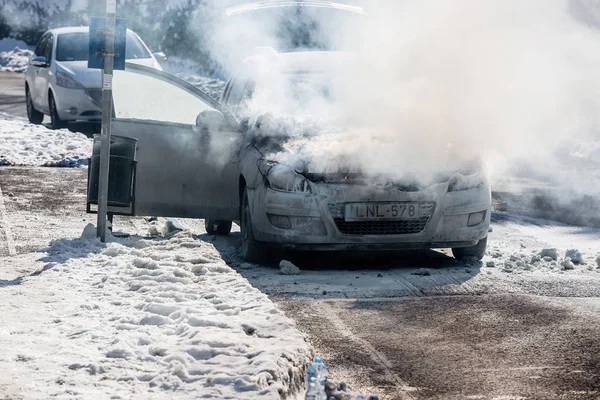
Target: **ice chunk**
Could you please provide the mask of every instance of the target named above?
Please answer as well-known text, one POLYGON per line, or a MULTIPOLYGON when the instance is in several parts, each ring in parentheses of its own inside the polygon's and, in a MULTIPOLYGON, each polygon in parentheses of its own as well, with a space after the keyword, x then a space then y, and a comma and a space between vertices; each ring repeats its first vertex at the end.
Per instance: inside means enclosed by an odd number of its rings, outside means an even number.
POLYGON ((558 256, 558 250, 555 248, 546 248, 548 249, 543 249, 539 254, 539 256, 543 258, 548 257, 549 257, 553 260, 557 260, 558 256))
POLYGON ((431 274, 431 270, 426 268, 421 268, 411 273, 413 275, 426 276, 430 276, 431 274))
POLYGON ((84 239, 92 239, 96 238, 97 230, 94 224, 90 223, 88 224, 87 224, 82 233, 81 238, 84 239))
POLYGON ((579 250, 575 249, 570 249, 566 251, 565 258, 570 258, 570 259, 575 265, 584 264, 583 256, 581 252, 579 250))
POLYGON ((574 263, 572 262, 571 258, 567 257, 561 262, 561 266, 562 266, 564 270, 573 270, 575 267, 574 263))
POLYGON ((181 231, 185 230, 185 227, 183 223, 179 220, 175 218, 165 218, 166 226, 169 233, 176 231, 181 231))
POLYGON ((300 269, 292 263, 286 260, 282 260, 280 263, 280 274, 287 275, 296 275, 300 274, 300 269))

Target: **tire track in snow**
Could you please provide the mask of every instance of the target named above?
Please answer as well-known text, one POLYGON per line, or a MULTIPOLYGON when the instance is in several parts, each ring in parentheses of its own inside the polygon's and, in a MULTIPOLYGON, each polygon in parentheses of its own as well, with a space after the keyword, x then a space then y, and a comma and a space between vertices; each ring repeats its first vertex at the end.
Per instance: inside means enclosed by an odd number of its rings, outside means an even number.
POLYGON ((338 315, 336 311, 328 301, 322 301, 318 303, 318 309, 313 302, 313 306, 316 312, 329 321, 329 322, 341 336, 352 342, 356 343, 361 347, 366 350, 370 358, 384 370, 387 380, 395 385, 398 396, 397 399, 408 400, 416 399, 408 393, 415 390, 401 379, 398 375, 394 373, 391 363, 384 355, 376 349, 367 341, 354 334, 338 315))
POLYGON ((8 216, 3 198, 3 194, 0 186, 0 224, 4 227, 9 256, 13 256, 17 255, 16 250, 14 243, 12 239, 12 233, 9 225, 8 216))

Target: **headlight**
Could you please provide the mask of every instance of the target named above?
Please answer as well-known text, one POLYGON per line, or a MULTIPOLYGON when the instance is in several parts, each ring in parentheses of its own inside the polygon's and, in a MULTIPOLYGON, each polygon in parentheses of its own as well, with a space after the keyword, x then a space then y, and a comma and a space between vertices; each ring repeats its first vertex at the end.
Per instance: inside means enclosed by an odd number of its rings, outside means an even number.
POLYGON ((451 177, 448 187, 448 192, 454 192, 467 190, 472 189, 480 188, 484 186, 486 182, 485 175, 481 172, 477 172, 473 174, 468 175, 464 175, 458 172, 451 177))
POLYGON ((292 167, 282 164, 275 164, 264 161, 259 164, 259 168, 268 181, 270 187, 275 190, 299 193, 311 193, 310 183, 305 177, 297 173, 292 167))
POLYGON ((57 85, 67 88, 72 89, 85 89, 82 85, 69 75, 63 72, 57 71, 56 73, 56 77, 57 85))

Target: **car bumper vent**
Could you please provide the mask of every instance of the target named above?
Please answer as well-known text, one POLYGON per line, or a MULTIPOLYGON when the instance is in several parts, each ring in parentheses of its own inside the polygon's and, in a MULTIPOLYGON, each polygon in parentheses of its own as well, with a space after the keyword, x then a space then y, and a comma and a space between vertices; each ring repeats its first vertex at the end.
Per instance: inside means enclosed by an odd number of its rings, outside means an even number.
POLYGON ((430 217, 424 217, 414 220, 384 221, 355 221, 349 222, 342 219, 334 219, 337 229, 344 235, 403 235, 420 233, 425 229, 429 221, 430 217))

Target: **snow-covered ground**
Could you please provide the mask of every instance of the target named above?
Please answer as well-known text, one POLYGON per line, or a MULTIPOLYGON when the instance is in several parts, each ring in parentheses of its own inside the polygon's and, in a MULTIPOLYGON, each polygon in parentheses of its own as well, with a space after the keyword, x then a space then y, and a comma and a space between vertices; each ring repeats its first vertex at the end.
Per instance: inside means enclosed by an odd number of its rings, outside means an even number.
POLYGON ((199 239, 188 230, 178 231, 162 224, 151 229, 155 233, 168 233, 166 237, 133 236, 119 239, 112 237, 106 246, 95 239, 95 228, 88 224, 81 238, 56 240, 46 251, 40 254, 41 268, 36 272, 19 276, 12 270, 0 268, 0 291, 3 319, 0 334, 3 351, 0 357, 0 393, 29 399, 64 398, 108 399, 113 398, 155 399, 167 397, 171 399, 187 398, 276 399, 295 394, 303 385, 304 369, 313 353, 293 322, 282 314, 267 297, 226 264, 212 245, 199 239))
POLYGON ((50 166, 69 167, 87 165, 87 158, 92 154, 92 140, 82 134, 71 132, 65 129, 57 130, 51 130, 42 125, 34 125, 25 120, 8 116, 0 113, 0 165, 39 166, 50 166))
POLYGON ((27 68, 28 63, 29 59, 33 56, 33 51, 16 47, 11 50, 0 52, 0 71, 19 72, 24 72, 27 68))

